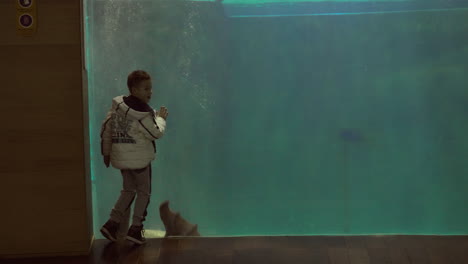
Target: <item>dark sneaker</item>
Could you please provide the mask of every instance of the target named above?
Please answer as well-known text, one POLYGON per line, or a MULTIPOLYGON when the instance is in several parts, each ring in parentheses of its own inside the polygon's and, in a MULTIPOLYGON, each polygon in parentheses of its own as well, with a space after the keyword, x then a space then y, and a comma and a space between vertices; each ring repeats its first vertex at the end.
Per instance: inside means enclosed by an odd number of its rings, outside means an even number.
POLYGON ((135 243, 141 245, 146 243, 146 239, 144 237, 144 231, 143 226, 136 226, 132 225, 129 230, 127 235, 126 239, 135 243))
POLYGON ((110 240, 114 242, 117 241, 117 234, 119 227, 119 223, 116 222, 112 220, 108 220, 100 230, 103 236, 110 240))

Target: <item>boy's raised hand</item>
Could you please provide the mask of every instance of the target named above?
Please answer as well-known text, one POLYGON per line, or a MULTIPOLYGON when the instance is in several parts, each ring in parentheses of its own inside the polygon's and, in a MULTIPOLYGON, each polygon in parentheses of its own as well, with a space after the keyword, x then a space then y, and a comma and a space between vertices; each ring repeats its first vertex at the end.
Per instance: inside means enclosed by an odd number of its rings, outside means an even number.
POLYGON ((157 112, 157 116, 158 116, 164 119, 165 120, 166 120, 169 113, 168 112, 166 107, 162 106, 161 106, 159 111, 157 112))

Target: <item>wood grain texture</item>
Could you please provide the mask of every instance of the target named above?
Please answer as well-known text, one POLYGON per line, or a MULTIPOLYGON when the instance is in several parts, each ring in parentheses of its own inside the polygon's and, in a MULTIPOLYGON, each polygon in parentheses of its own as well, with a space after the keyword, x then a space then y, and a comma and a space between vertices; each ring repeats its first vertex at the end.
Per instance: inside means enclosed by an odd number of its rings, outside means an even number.
MULTIPOLYGON (((430 250, 406 243, 407 248, 395 247, 376 247, 368 248, 360 242, 350 242, 350 246, 338 247, 328 246, 331 240, 322 236, 316 236, 309 239, 305 237, 244 237, 208 238, 204 237, 186 238, 149 239, 145 246, 135 246, 131 243, 125 243, 117 244, 102 240, 95 241, 91 254, 86 258, 81 257, 69 258, 47 258, 19 260, 0 261, 3 264, 43 264, 70 263, 79 264, 94 263, 163 264, 224 263, 228 264, 243 263, 273 263, 277 264, 304 263, 324 264, 339 263, 375 264, 384 263, 398 264, 421 263, 433 263, 456 264, 468 263, 468 256, 466 248, 458 246, 468 241, 467 237, 433 237, 433 244, 443 244, 443 247, 434 247, 430 250), (313 246, 308 242, 314 241, 313 246)), ((408 239, 417 244, 423 243, 428 238, 423 236, 413 236, 408 239)), ((363 236, 357 238, 353 236, 349 241, 359 241, 374 240, 374 236, 363 236)), ((347 241, 349 237, 334 237, 335 242, 339 238, 347 241)), ((391 236, 391 240, 399 239, 399 236, 391 236)))
POLYGON ((330 262, 332 264, 348 264, 350 263, 349 260, 347 248, 337 248, 331 247, 333 248, 329 248, 328 251, 330 262))
POLYGON ((368 264, 372 263, 370 261, 369 254, 366 248, 348 248, 348 252, 349 262, 351 264, 368 264))
POLYGON ((0 45, 11 45, 15 46, 24 45, 40 45, 81 44, 81 33, 79 29, 80 23, 80 0, 69 0, 65 1, 55 0, 40 0, 36 2, 37 10, 37 33, 33 36, 27 38, 16 33, 16 5, 15 1, 0 1, 0 33, 1 31, 0 45))
POLYGON ((86 254, 91 244, 89 201, 86 185, 83 98, 81 31, 81 0, 42 0, 37 2, 38 30, 34 36, 27 37, 17 34, 15 1, 0 1, 0 77, 3 99, 0 108, 3 124, 0 135, 4 140, 3 149, 0 153, 2 186, 9 186, 0 193, 0 198, 7 213, 0 218, 3 238, 0 242, 0 256, 39 255, 73 255, 86 254))

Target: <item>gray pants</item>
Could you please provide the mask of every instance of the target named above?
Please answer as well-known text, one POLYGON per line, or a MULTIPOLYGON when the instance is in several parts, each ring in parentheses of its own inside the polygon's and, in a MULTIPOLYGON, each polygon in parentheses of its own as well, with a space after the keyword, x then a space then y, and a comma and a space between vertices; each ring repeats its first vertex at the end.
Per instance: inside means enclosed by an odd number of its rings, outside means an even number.
POLYGON ((147 215, 147 208, 150 202, 151 190, 151 164, 146 167, 146 168, 134 170, 121 170, 123 178, 123 188, 119 198, 111 212, 110 216, 112 220, 119 223, 122 221, 125 214, 130 208, 136 196, 136 199, 134 207, 133 220, 132 224, 138 226, 142 225, 147 215))

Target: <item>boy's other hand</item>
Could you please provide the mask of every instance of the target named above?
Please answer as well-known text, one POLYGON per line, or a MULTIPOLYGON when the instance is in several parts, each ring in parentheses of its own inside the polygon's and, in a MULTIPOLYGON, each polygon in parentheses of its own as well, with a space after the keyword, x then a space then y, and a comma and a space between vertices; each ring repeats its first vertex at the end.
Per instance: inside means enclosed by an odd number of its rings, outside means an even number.
POLYGON ((160 110, 157 112, 157 116, 158 116, 164 119, 165 120, 166 120, 169 113, 168 112, 166 107, 162 106, 161 106, 160 110))
POLYGON ((104 163, 108 169, 110 162, 110 156, 104 156, 104 163))

